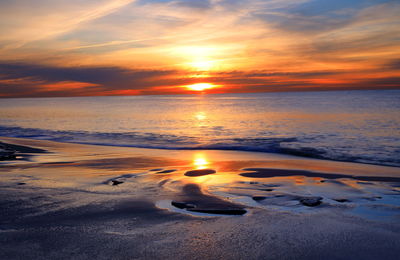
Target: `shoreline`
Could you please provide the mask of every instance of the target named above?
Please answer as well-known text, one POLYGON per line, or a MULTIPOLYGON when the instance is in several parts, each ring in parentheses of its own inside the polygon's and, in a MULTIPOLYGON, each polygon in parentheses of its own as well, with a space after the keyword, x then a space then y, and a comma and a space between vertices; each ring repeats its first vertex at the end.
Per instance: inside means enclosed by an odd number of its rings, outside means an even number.
MULTIPOLYGON (((367 173, 365 174, 374 176, 371 171, 382 171, 383 174, 394 177, 400 176, 400 167, 387 165, 333 160, 317 158, 306 157, 288 154, 272 153, 253 151, 230 150, 184 149, 169 149, 143 148, 124 146, 115 146, 96 144, 86 144, 33 139, 8 137, 0 136, 0 143, 8 144, 12 147, 16 146, 25 147, 20 151, 24 154, 31 153, 46 153, 46 148, 57 151, 64 147, 72 148, 85 147, 89 150, 95 150, 99 149, 110 150, 114 150, 121 153, 129 152, 152 157, 154 154, 160 157, 171 157, 188 158, 187 154, 200 153, 210 153, 214 156, 217 155, 217 160, 233 157, 235 159, 243 160, 243 157, 249 160, 270 160, 274 159, 275 161, 284 160, 298 163, 296 165, 288 165, 292 169, 305 167, 309 167, 309 164, 321 166, 322 165, 327 165, 329 169, 333 169, 337 168, 339 171, 343 171, 349 174, 356 172, 356 174, 367 173), (346 168, 351 168, 351 170, 346 170, 346 168)), ((329 173, 327 170, 323 169, 322 171, 329 173)))
POLYGON ((384 256, 388 259, 395 259, 400 252, 400 168, 374 165, 329 161, 291 156, 249 152, 200 150, 170 151, 151 149, 87 145, 25 139, 0 137, 0 142, 12 144, 14 148, 23 150, 17 154, 18 161, 0 161, 0 207, 3 213, 0 218, 1 243, 5 245, 0 257, 7 259, 32 255, 36 258, 55 257, 62 259, 74 258, 77 251, 80 256, 100 258, 178 259, 217 258, 279 259, 356 258, 371 259, 384 256), (82 245, 76 239, 82 236, 86 238, 82 245), (352 243, 352 247, 343 249, 347 243, 352 243), (103 249, 100 241, 108 241, 103 249))
POLYGON ((11 140, 28 140, 47 141, 60 143, 95 146, 110 147, 118 147, 136 149, 152 150, 171 151, 217 151, 226 152, 230 151, 234 152, 257 153, 268 155, 275 154, 279 156, 287 156, 301 158, 306 159, 339 162, 349 163, 364 164, 378 166, 384 166, 389 167, 400 168, 400 164, 389 162, 368 161, 356 159, 343 159, 326 157, 322 155, 313 153, 308 151, 296 150, 297 149, 287 148, 283 147, 278 149, 278 151, 270 151, 261 149, 253 148, 238 148, 222 147, 204 146, 182 147, 173 147, 161 146, 157 147, 142 145, 126 145, 119 143, 118 144, 102 143, 78 141, 61 141, 57 139, 34 139, 22 137, 16 137, 0 136, 0 138, 8 138, 11 140))

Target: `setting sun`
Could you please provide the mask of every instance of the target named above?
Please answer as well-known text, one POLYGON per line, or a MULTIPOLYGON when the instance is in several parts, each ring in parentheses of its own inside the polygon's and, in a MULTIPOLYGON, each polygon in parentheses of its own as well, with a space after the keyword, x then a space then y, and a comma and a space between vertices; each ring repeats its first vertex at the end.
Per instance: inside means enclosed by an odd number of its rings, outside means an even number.
POLYGON ((194 84, 186 86, 187 88, 187 89, 195 91, 203 91, 208 89, 215 88, 216 86, 210 83, 197 83, 195 84, 194 84))

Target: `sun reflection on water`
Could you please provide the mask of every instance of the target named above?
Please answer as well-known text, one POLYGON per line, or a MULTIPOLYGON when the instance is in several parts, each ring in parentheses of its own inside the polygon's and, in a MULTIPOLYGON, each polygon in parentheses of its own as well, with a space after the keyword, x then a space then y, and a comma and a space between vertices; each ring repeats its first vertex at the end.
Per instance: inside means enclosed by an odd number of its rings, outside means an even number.
POLYGON ((207 119, 207 116, 205 112, 199 111, 201 112, 197 112, 195 115, 195 118, 200 121, 204 121, 203 120, 207 119))
POLYGON ((195 126, 199 127, 203 127, 208 126, 209 122, 208 117, 206 113, 202 111, 198 111, 200 112, 196 112, 193 116, 195 119, 195 123, 194 121, 195 126))
POLYGON ((205 169, 209 167, 210 165, 210 163, 206 156, 202 153, 197 153, 194 155, 193 164, 196 169, 205 169))

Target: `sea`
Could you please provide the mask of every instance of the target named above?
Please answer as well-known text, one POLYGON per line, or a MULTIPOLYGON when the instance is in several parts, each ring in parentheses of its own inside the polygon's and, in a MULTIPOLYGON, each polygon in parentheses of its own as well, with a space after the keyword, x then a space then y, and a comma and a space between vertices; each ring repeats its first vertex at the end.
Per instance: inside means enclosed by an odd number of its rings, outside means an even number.
POLYGON ((400 167, 400 90, 369 90, 363 91, 286 92, 282 93, 215 94, 139 96, 32 98, 0 99, 0 136, 29 138, 62 142, 145 148, 173 149, 206 149, 248 151, 285 154, 322 159, 393 166, 400 167))

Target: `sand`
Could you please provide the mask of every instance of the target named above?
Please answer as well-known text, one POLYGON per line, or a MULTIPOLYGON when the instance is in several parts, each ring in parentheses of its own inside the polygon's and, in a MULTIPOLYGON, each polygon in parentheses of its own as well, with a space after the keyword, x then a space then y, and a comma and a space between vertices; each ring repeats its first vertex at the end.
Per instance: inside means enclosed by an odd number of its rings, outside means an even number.
POLYGON ((17 150, 15 159, 0 161, 0 259, 366 259, 397 259, 400 252, 400 168, 307 159, 298 157, 273 154, 226 151, 172 151, 72 144, 13 138, 0 138, 7 148, 17 150))

